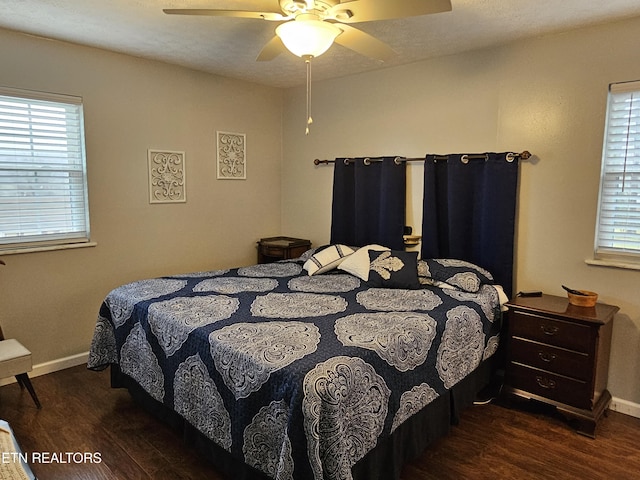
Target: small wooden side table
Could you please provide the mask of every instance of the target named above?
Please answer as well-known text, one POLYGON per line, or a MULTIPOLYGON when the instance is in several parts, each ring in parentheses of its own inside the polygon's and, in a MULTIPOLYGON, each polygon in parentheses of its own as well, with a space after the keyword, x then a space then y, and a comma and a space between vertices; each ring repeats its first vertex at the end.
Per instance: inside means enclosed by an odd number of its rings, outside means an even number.
POLYGON ((311 248, 311 244, 310 240, 281 236, 260 239, 257 243, 258 253, 258 264, 269 263, 276 261, 296 258, 300 256, 306 251, 311 248))
POLYGON ((547 295, 539 297, 518 297, 505 304, 509 307, 505 381, 503 392, 507 399, 514 396, 537 400, 554 406, 562 413, 577 422, 577 432, 593 438, 597 424, 611 402, 611 395, 607 389, 608 372, 613 318, 619 307, 600 303, 593 307, 579 307, 568 303, 568 298, 547 295))

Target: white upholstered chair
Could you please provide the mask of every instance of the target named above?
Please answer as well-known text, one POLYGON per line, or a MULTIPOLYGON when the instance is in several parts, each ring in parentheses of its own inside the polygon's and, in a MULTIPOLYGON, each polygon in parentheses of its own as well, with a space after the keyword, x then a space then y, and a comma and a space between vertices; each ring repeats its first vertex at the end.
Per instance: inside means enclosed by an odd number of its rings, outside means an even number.
POLYGON ((15 339, 4 339, 4 335, 0 326, 0 378, 6 378, 14 376, 21 388, 26 388, 29 392, 38 409, 41 405, 27 373, 32 370, 32 361, 31 352, 15 339))

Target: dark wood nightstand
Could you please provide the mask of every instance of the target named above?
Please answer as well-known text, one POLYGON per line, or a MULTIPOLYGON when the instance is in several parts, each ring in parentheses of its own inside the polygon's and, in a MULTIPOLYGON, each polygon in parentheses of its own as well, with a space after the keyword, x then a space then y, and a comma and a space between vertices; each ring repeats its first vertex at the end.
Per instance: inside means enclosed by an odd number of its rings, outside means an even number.
POLYGON ((577 423, 577 432, 594 438, 596 425, 610 404, 611 396, 607 388, 608 371, 613 318, 619 307, 600 303, 593 307, 579 307, 569 304, 567 298, 548 295, 539 297, 517 297, 506 304, 509 308, 505 380, 503 394, 507 397, 519 397, 537 400, 554 406, 562 413, 577 423))
POLYGON ((260 239, 257 243, 258 253, 258 263, 268 263, 280 260, 290 259, 298 257, 311 248, 311 243, 309 240, 280 236, 260 239))

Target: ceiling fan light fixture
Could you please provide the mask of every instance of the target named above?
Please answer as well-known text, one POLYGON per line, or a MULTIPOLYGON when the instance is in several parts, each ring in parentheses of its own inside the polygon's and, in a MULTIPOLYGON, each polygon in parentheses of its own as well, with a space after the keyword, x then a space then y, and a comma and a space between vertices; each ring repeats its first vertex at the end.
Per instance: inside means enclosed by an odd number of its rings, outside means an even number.
POLYGON ((276 34, 280 37, 286 48, 294 54, 300 57, 316 57, 321 55, 327 51, 333 43, 335 39, 343 30, 330 23, 315 19, 303 19, 301 14, 296 20, 284 23, 280 25, 276 28, 276 34))

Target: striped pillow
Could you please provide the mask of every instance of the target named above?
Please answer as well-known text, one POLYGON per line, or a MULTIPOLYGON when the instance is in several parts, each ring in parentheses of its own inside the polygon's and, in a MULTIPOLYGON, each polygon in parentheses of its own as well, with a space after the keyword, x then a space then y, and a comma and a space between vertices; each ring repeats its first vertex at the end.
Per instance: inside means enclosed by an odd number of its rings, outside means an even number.
POLYGON ((355 250, 347 246, 339 244, 331 245, 314 254, 304 263, 303 268, 307 271, 310 276, 320 274, 335 268, 347 257, 352 254, 355 250))

